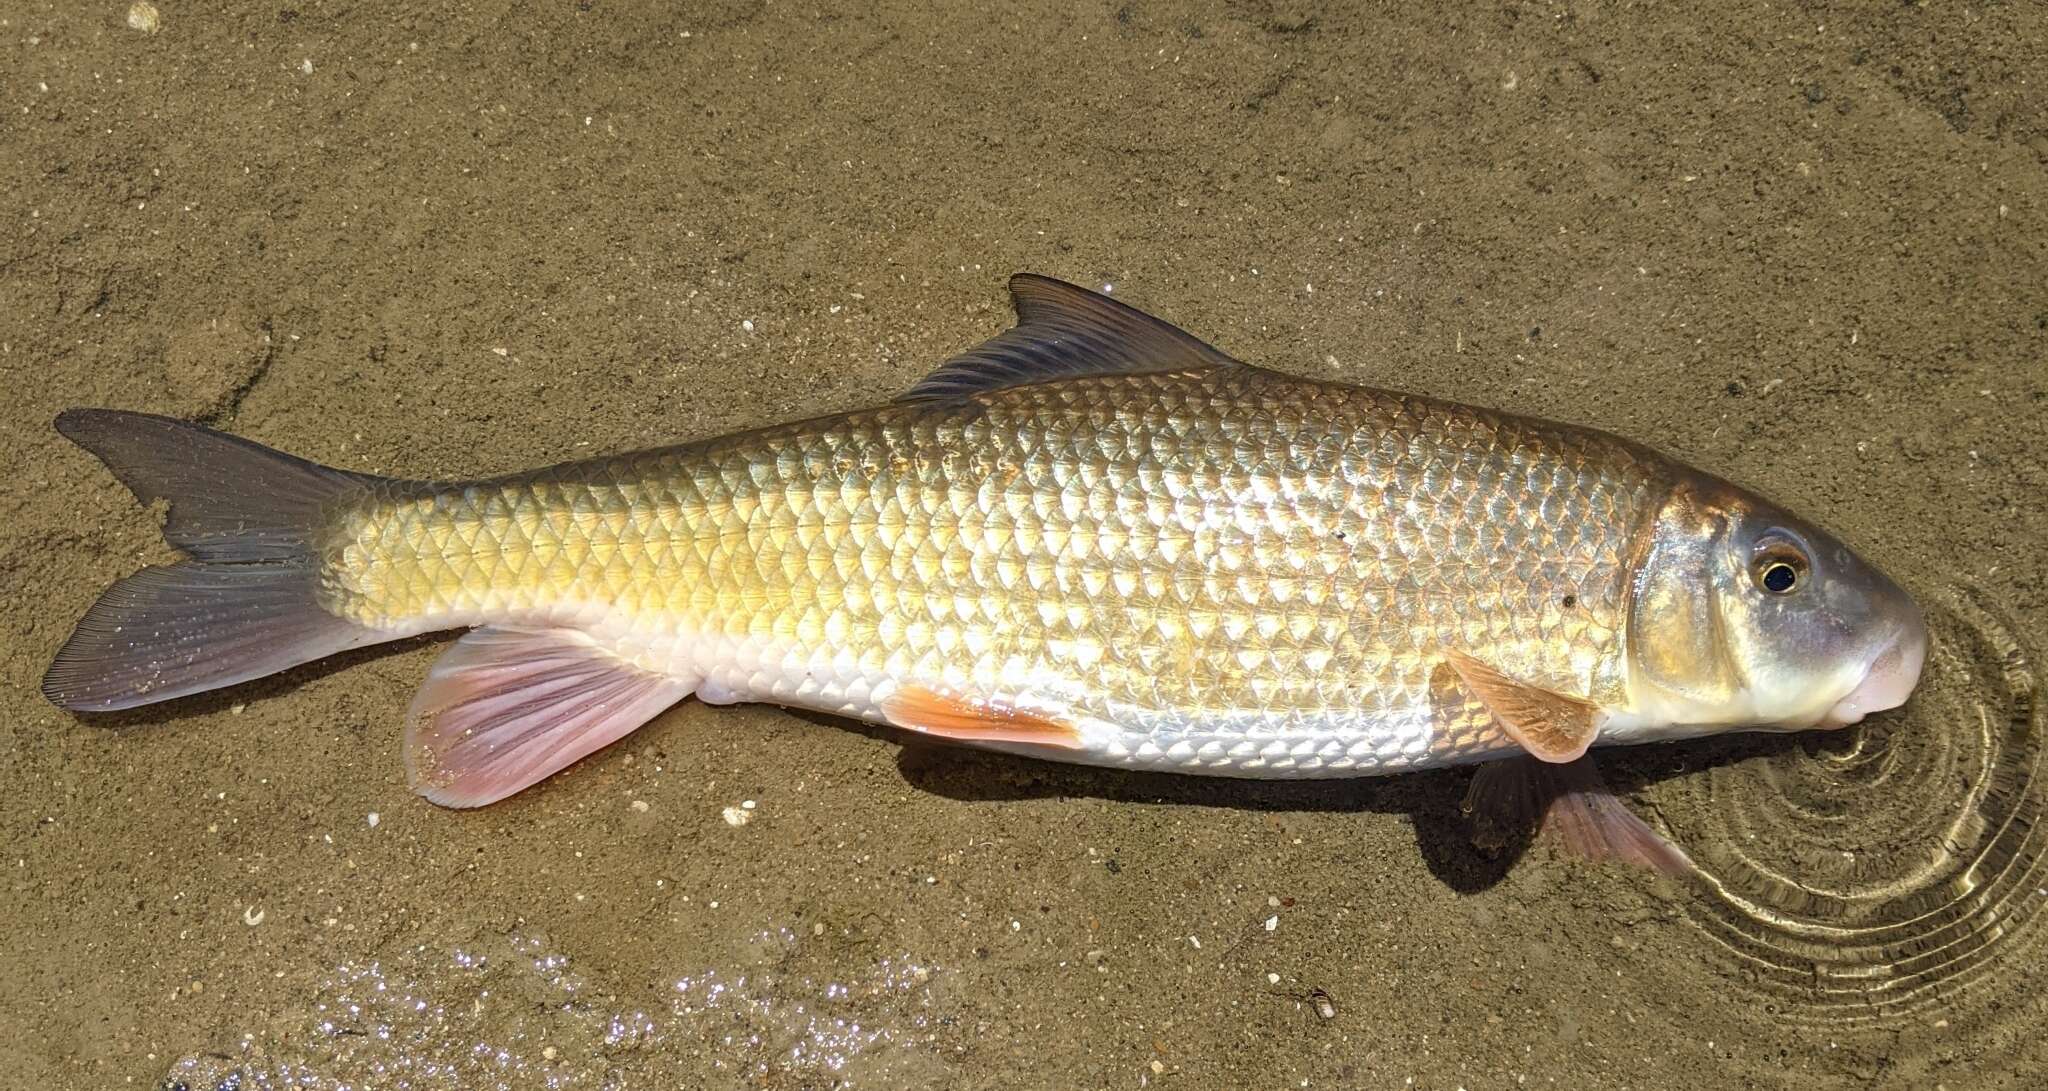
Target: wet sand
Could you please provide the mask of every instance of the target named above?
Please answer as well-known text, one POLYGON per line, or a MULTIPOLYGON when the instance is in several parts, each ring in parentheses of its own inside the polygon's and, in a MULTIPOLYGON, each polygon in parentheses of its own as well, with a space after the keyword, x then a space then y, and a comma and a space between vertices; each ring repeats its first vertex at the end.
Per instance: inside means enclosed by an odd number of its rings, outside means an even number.
POLYGON ((777 5, 332 6, 164 3, 152 32, 116 3, 0 6, 0 382, 0 631, 5 631, 0 1083, 23 1087, 1685 1087, 2035 1087, 2048 1068, 2039 660, 2048 635, 2048 14, 2035 5, 1733 4, 1711 15, 1572 4, 1263 5, 777 5), (39 673, 100 588, 162 552, 151 516, 48 424, 62 407, 99 404, 192 417, 332 465, 409 476, 482 474, 877 403, 1009 320, 1002 278, 1023 269, 1104 285, 1254 363, 1604 426, 1756 487, 1841 533, 1928 604, 1938 645, 1916 703, 1839 737, 1671 746, 1616 756, 1613 774, 1707 869, 1697 885, 1471 848, 1458 807, 1466 772, 1304 787, 1133 776, 906 745, 900 737, 766 708, 684 706, 540 789, 475 814, 438 810, 407 793, 396 744, 404 709, 439 644, 421 640, 149 711, 80 720, 41 701, 39 673))

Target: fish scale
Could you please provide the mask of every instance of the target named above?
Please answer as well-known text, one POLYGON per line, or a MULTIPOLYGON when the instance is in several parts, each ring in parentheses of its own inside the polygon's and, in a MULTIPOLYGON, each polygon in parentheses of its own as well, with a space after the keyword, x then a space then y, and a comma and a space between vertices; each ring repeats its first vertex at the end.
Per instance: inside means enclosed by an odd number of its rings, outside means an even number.
POLYGON ((1079 724, 1084 746, 1061 757, 1100 764, 1261 776, 1341 776, 1482 758, 1516 748, 1446 672, 1440 650, 1452 645, 1527 683, 1607 704, 1622 704, 1626 568, 1634 540, 1674 478, 1660 458, 1615 438, 1423 399, 1238 368, 1071 378, 861 412, 459 486, 386 483, 338 518, 324 554, 327 608, 368 628, 399 633, 481 624, 579 627, 638 667, 683 679, 711 699, 768 701, 878 720, 889 692, 911 682, 1059 714, 1079 724))

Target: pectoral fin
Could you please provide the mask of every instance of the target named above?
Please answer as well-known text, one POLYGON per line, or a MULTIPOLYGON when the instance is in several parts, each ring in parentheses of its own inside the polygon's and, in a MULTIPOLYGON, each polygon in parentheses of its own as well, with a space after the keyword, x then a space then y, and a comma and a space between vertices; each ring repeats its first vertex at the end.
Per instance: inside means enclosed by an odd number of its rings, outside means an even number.
POLYGON ((904 729, 951 740, 978 743, 1026 743, 1062 749, 1077 749, 1084 744, 1079 730, 1073 725, 1052 716, 993 699, 943 693, 920 685, 905 685, 881 701, 881 709, 891 724, 904 729))
POLYGON ((1533 756, 1549 763, 1573 762, 1584 755, 1596 737, 1598 708, 1586 701, 1524 684, 1461 652, 1449 650, 1445 659, 1476 698, 1487 707, 1506 733, 1533 756))
POLYGON ((1606 785, 1591 757, 1560 765, 1519 758, 1485 764, 1475 773, 1464 802, 1464 811, 1474 818, 1474 844, 1492 853, 1509 845, 1517 831, 1534 830, 1564 853, 1591 862, 1619 861, 1679 877, 1693 872, 1693 865, 1685 853, 1643 822, 1606 785))

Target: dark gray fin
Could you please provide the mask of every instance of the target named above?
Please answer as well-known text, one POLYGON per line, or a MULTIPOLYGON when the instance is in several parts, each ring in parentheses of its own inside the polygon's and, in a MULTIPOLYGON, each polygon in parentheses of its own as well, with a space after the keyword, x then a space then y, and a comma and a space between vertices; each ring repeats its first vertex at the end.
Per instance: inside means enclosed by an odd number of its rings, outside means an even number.
POLYGON ((309 565, 282 563, 213 564, 195 563, 146 568, 113 584, 96 602, 55 657, 42 682, 42 692, 55 705, 77 711, 109 711, 168 700, 263 677, 344 650, 392 638, 327 613, 313 597, 317 571, 309 565))
POLYGON ((164 701, 269 675, 347 649, 393 639, 394 635, 363 627, 327 612, 317 597, 321 561, 312 544, 338 506, 359 494, 378 478, 333 470, 192 424, 144 414, 74 408, 57 418, 58 431, 96 455, 143 503, 168 502, 164 537, 194 560, 145 569, 116 583, 99 598, 58 653, 41 683, 44 696, 60 707, 82 711, 105 711, 164 701))
POLYGON ((58 432, 96 456, 145 506, 160 500, 169 503, 163 533, 167 542, 199 561, 235 562, 303 559, 308 531, 323 525, 328 505, 357 488, 368 488, 383 479, 325 467, 246 440, 173 418, 124 411, 80 408, 63 411, 54 422, 58 432))
POLYGON ((1608 788, 1592 757, 1559 764, 1527 757, 1486 763, 1475 772, 1462 807, 1473 820, 1473 841, 1481 849, 1494 854, 1533 831, 1564 854, 1593 863, 1617 861, 1673 876, 1691 875, 1695 868, 1685 853, 1643 822, 1608 788))
POLYGON ((1033 274, 1017 274, 1008 282, 1019 324, 946 362, 906 392, 899 400, 934 400, 1069 377, 1173 371, 1243 365, 1226 354, 1174 326, 1105 296, 1065 282, 1033 274))

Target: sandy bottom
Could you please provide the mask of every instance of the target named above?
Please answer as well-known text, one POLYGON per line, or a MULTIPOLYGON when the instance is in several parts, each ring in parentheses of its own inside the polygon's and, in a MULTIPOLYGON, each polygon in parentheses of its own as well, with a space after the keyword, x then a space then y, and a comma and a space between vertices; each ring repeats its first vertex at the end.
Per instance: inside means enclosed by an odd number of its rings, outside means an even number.
POLYGON ((0 1084, 44 1088, 1179 1087, 2037 1087, 2048 1064, 2040 653, 2048 644, 2048 11, 2029 4, 1602 5, 1029 4, 549 4, 532 6, 163 3, 152 32, 115 2, 0 4, 0 514, 0 752, 10 790, 0 801, 0 1084), (876 403, 1008 321, 1002 278, 1022 268, 1104 285, 1258 363, 1604 426, 1756 487, 1837 530, 1924 599, 1938 639, 1921 698, 1840 736, 1643 749, 1610 762, 1638 806, 1697 856, 1708 876, 1690 885, 1469 847, 1456 772, 1315 787, 1133 777, 943 750, 765 708, 683 707, 544 788, 476 814, 436 810, 404 788, 396 733, 435 643, 382 650, 109 722, 60 714, 37 695, 39 672, 101 587, 158 553, 152 518, 48 425, 61 407, 102 404, 193 417, 330 464, 408 476, 481 474, 876 403))

